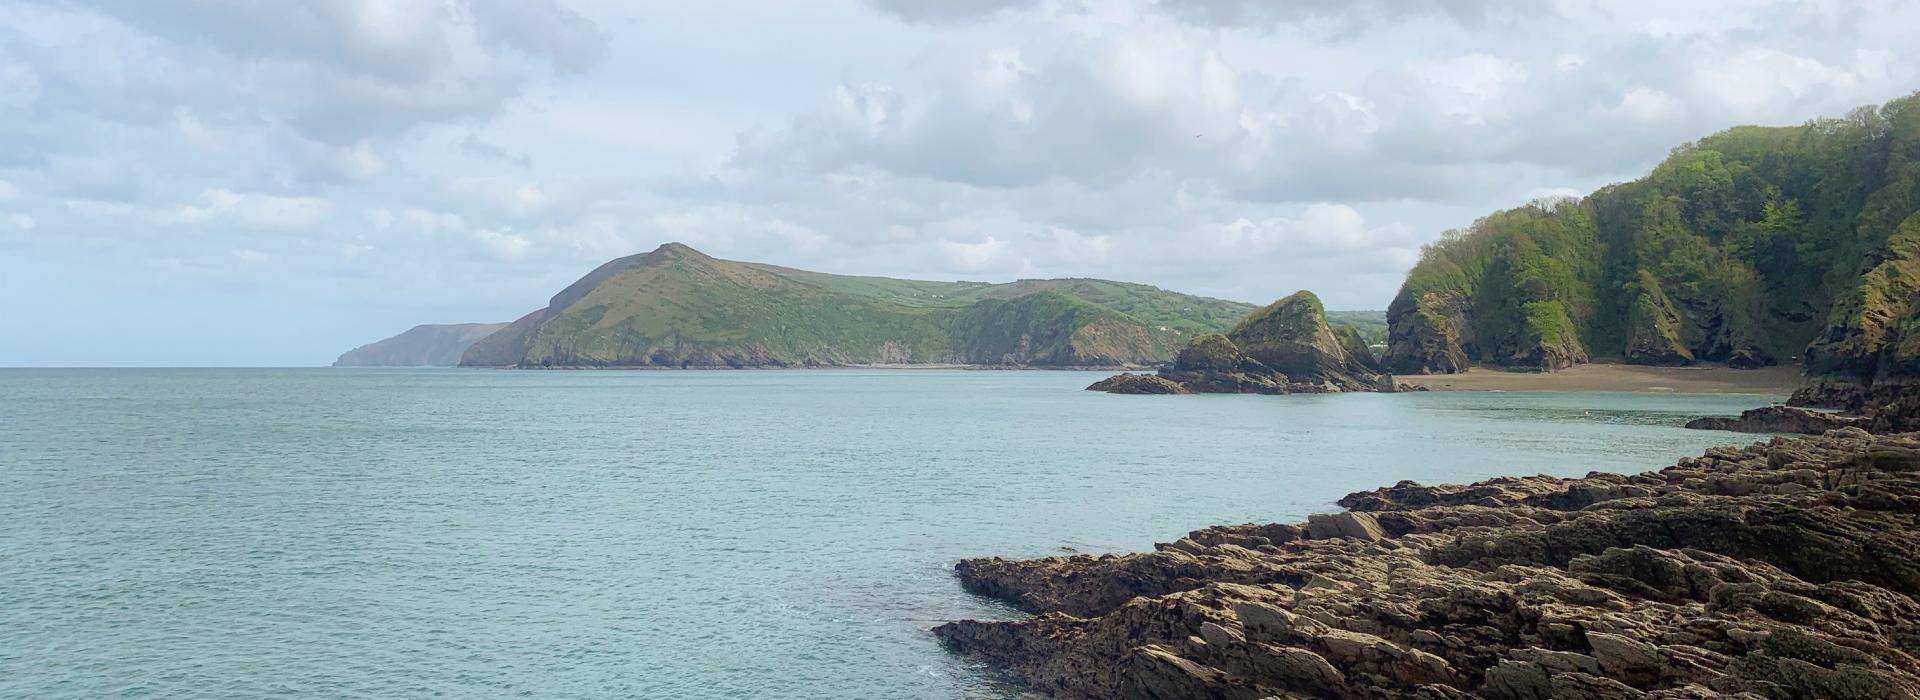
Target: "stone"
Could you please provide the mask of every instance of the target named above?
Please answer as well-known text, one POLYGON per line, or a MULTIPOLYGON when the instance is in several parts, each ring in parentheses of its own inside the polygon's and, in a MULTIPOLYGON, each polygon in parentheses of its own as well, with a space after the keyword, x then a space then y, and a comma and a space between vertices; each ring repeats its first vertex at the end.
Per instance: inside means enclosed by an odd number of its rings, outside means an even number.
POLYGON ((1012 602, 1036 616, 1023 620, 951 622, 933 630, 957 652, 1008 669, 1054 697, 1379 698, 1920 698, 1920 476, 1920 434, 1878 435, 1853 427, 1813 436, 1783 437, 1745 447, 1718 447, 1659 471, 1629 476, 1594 473, 1582 478, 1506 477, 1464 485, 1399 484, 1342 498, 1349 511, 1294 522, 1223 526, 1194 531, 1153 552, 1029 560, 973 559, 955 567, 966 589, 1012 602))

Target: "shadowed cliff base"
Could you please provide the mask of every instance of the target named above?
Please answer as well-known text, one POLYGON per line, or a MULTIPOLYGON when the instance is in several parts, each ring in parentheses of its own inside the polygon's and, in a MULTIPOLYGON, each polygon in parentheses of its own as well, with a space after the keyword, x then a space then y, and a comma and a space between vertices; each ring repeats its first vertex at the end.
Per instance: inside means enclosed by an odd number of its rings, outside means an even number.
POLYGON ((1345 512, 1313 516, 1304 523, 1212 527, 1140 554, 962 561, 955 569, 965 589, 1016 604, 1037 617, 1014 621, 960 621, 933 630, 955 651, 1012 670, 1039 691, 1060 698, 1811 698, 1874 699, 1920 697, 1920 533, 1920 434, 1882 435, 1846 428, 1817 437, 1780 438, 1742 448, 1716 448, 1664 470, 1631 476, 1595 473, 1579 479, 1534 476, 1435 488, 1409 482, 1344 497, 1345 512))

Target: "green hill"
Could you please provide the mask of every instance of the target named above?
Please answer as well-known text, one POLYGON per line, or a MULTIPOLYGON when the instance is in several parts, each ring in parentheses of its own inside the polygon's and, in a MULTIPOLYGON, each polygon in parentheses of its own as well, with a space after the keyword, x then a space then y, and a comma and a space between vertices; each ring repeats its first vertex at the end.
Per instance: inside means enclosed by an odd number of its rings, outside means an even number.
POLYGON ((1174 293, 1143 285, 1084 279, 1028 280, 1002 284, 921 281, 835 275, 711 258, 685 245, 670 243, 652 252, 608 262, 556 295, 549 304, 470 347, 461 362, 467 366, 576 367, 658 366, 681 367, 816 366, 941 363, 1067 367, 1151 364, 1166 361, 1194 334, 1222 331, 1254 307, 1247 304, 1174 293))
POLYGON ((1402 373, 1463 372, 1473 361, 1546 371, 1597 358, 1616 358, 1630 363, 1680 365, 1707 361, 1752 368, 1807 357, 1813 374, 1842 374, 1866 380, 1913 358, 1899 348, 1918 345, 1912 241, 1920 225, 1920 94, 1834 118, 1794 127, 1737 127, 1679 148, 1645 178, 1604 188, 1582 199, 1535 204, 1490 215, 1426 248, 1389 309, 1388 369, 1402 373))

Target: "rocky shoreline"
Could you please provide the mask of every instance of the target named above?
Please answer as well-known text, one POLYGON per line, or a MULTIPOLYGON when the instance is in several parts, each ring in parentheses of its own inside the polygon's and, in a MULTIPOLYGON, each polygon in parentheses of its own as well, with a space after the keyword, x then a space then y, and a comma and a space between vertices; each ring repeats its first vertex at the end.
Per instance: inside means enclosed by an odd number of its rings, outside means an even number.
POLYGON ((1716 416, 1694 419, 1683 426, 1688 429, 1717 430, 1756 433, 1820 434, 1833 430, 1850 427, 1867 428, 1871 423, 1870 418, 1821 412, 1793 406, 1773 405, 1748 410, 1733 418, 1716 416))
POLYGON ((1742 448, 1715 448, 1664 470, 1630 476, 1594 473, 1576 480, 1537 476, 1433 487, 1407 482, 1342 498, 1346 511, 1298 523, 1211 527, 1139 554, 962 561, 955 569, 965 589, 1013 602, 1036 616, 1021 621, 954 621, 933 630, 957 652, 1012 670, 1041 692, 1064 698, 1707 698, 1920 698, 1920 434, 1875 435, 1851 427, 1812 437, 1780 438, 1742 448))

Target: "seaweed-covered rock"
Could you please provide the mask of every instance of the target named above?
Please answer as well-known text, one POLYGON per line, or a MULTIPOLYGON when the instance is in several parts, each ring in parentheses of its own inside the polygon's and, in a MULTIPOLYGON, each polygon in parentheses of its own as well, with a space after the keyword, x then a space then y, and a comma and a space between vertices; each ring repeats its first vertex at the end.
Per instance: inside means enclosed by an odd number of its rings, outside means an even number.
POLYGON ((1803 408, 1786 406, 1768 406, 1745 411, 1737 418, 1719 417, 1706 417, 1693 420, 1684 425, 1688 429, 1721 430, 1755 433, 1780 433, 1819 434, 1831 430, 1849 427, 1866 427, 1870 424, 1868 419, 1813 411, 1803 408))
POLYGON ((1252 313, 1237 324, 1227 335, 1246 357, 1287 376, 1295 383, 1325 383, 1344 391, 1370 391, 1378 375, 1373 358, 1355 333, 1345 340, 1327 321, 1323 305, 1313 293, 1302 290, 1252 313))
POLYGON ((1662 471, 1633 475, 1504 478, 1465 486, 1424 486, 1410 482, 1342 499, 1352 511, 1293 524, 1223 526, 1199 530, 1145 554, 962 561, 955 570, 966 589, 1012 602, 1036 616, 1022 621, 955 621, 933 630, 956 651, 1012 670, 1042 693, 1061 698, 1707 698, 1920 698, 1920 440, 1920 434, 1876 436, 1851 427, 1815 437, 1781 438, 1743 448, 1715 448, 1662 471))
MULTIPOLYGON (((1238 323, 1228 335, 1208 334, 1195 337, 1158 376, 1192 392, 1277 394, 1358 391, 1393 391, 1396 387, 1390 376, 1384 376, 1359 334, 1349 327, 1330 325, 1320 301, 1310 292, 1300 291, 1253 313, 1238 323)), ((1103 381, 1088 388, 1105 390, 1104 386, 1131 386, 1103 381)))
POLYGON ((1192 392, 1180 384, 1156 375, 1124 373, 1097 382, 1086 388, 1090 390, 1119 394, 1188 394, 1192 392))

